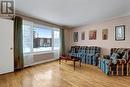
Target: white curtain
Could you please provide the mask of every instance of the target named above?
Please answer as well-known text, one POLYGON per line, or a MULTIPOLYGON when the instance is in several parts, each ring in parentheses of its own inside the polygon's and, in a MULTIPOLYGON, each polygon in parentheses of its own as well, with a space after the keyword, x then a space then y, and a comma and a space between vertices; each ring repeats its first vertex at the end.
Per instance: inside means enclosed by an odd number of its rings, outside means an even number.
POLYGON ((54 56, 55 60, 57 58, 59 58, 60 54, 60 44, 61 46, 60 39, 60 29, 56 28, 55 27, 53 31, 54 37, 52 38, 54 38, 53 42, 54 44, 54 48, 53 46, 54 52, 54 56))
POLYGON ((24 19, 23 24, 23 46, 24 60, 24 67, 31 66, 33 62, 33 29, 32 31, 33 27, 33 23, 29 21, 25 21, 24 19))

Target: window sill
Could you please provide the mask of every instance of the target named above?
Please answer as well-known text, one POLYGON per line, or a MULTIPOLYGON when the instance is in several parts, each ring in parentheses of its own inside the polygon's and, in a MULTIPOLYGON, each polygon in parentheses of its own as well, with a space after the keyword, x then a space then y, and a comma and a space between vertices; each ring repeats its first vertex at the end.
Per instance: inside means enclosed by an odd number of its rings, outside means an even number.
POLYGON ((42 54, 53 53, 53 51, 42 51, 40 52, 33 52, 33 55, 40 54, 42 54))
MULTIPOLYGON (((38 54, 42 54, 53 53, 58 51, 60 50, 55 50, 51 51, 45 51, 33 52, 32 53, 34 55, 38 54)), ((27 55, 25 54, 30 54, 31 52, 28 52, 23 54, 27 55)))
POLYGON ((45 51, 37 52, 33 52, 33 55, 40 54, 42 54, 53 53, 57 51, 58 51, 60 50, 55 50, 53 51, 45 51))

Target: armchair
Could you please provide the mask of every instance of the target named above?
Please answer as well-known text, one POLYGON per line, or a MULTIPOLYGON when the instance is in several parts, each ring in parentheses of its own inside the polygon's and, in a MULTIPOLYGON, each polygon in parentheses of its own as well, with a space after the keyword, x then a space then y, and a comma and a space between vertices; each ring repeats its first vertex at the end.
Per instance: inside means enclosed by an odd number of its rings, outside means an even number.
POLYGON ((110 55, 103 56, 103 58, 99 58, 99 67, 102 71, 108 75, 123 75, 121 76, 126 75, 126 64, 129 59, 130 50, 127 48, 112 48, 110 54, 110 55))

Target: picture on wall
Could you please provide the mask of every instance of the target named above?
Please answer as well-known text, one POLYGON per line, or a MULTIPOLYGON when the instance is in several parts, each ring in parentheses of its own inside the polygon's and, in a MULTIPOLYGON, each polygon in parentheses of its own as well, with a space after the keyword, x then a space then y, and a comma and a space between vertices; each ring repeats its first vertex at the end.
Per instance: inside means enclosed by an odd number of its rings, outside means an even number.
POLYGON ((115 29, 115 40, 119 41, 124 40, 125 40, 125 25, 119 25, 121 26, 116 26, 115 29))
POLYGON ((73 40, 74 42, 78 42, 78 32, 74 32, 73 35, 73 40))
POLYGON ((82 32, 81 35, 81 40, 85 40, 85 32, 82 32))
POLYGON ((89 31, 89 40, 96 40, 96 36, 97 30, 91 30, 93 31, 89 31))
POLYGON ((108 40, 108 29, 103 29, 102 32, 102 40, 108 40))

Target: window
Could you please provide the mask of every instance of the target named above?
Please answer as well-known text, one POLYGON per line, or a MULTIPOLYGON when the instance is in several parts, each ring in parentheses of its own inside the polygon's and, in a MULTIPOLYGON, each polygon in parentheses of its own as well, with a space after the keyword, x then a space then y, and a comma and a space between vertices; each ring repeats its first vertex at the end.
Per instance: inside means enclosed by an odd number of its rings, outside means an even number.
POLYGON ((33 32, 33 50, 34 52, 41 51, 51 51, 52 49, 52 30, 51 29, 47 29, 43 28, 34 27, 33 32))
POLYGON ((57 32, 55 29, 54 34, 54 50, 59 50, 60 48, 60 31, 57 30, 57 32))
POLYGON ((30 23, 31 24, 24 22, 23 29, 23 49, 24 53, 33 52, 38 52, 47 51, 60 50, 60 29, 54 28, 50 28, 49 26, 49 28, 44 26, 33 24, 33 25, 30 23))
POLYGON ((31 26, 29 25, 23 25, 23 51, 24 53, 31 52, 32 48, 32 36, 31 38, 32 35, 31 30, 31 26))

